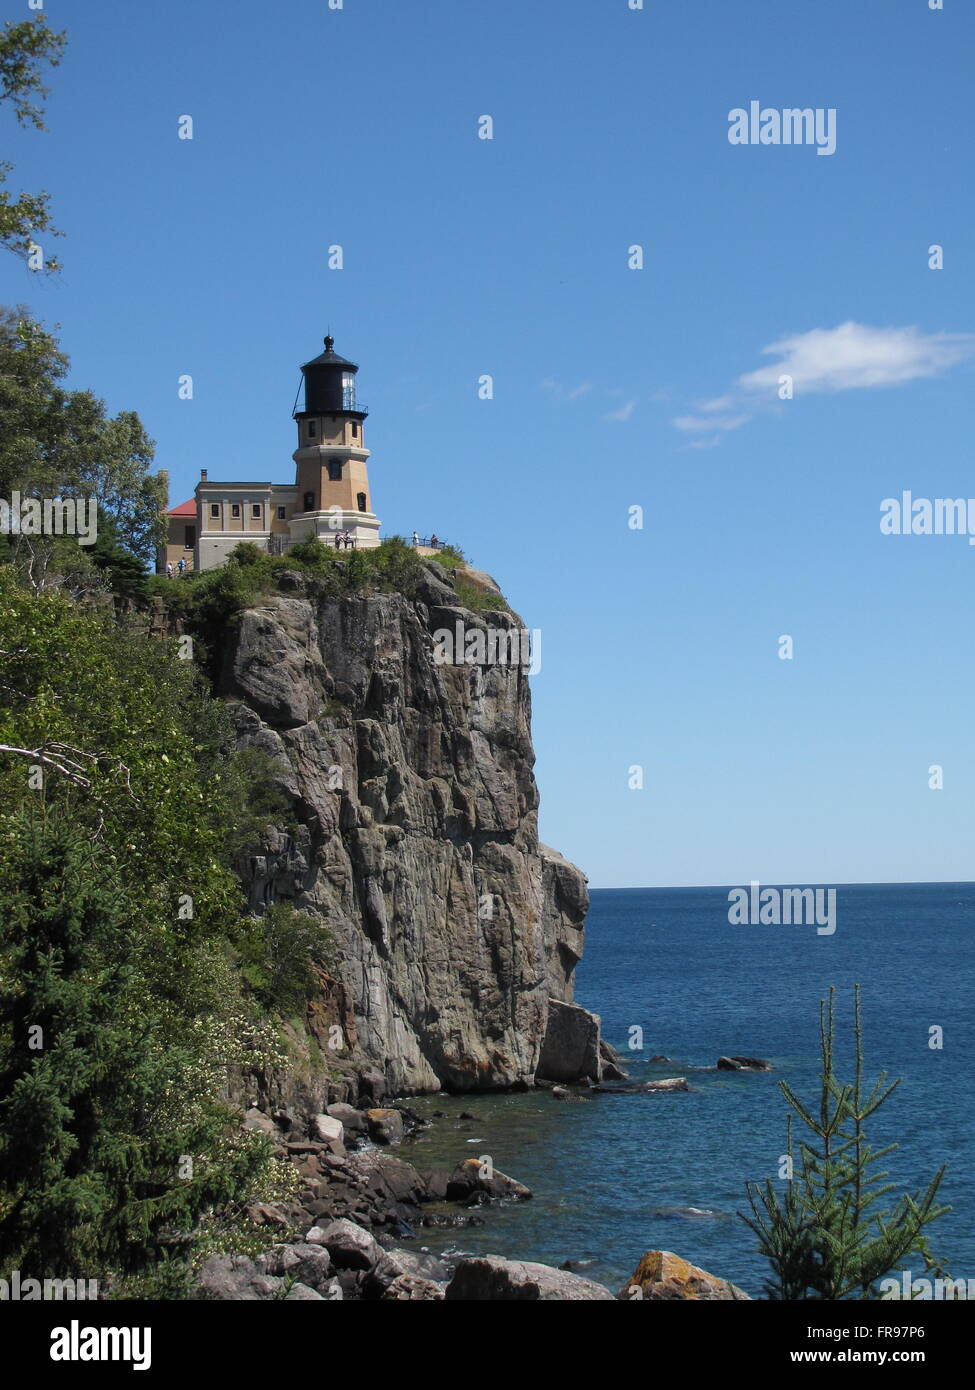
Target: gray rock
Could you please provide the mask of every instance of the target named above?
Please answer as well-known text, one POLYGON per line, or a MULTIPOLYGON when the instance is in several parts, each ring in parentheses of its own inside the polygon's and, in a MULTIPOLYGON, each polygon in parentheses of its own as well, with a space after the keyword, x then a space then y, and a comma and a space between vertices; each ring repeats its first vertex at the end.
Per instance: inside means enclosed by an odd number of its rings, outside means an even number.
POLYGON ((460 1260, 444 1295, 447 1300, 556 1301, 606 1301, 614 1299, 614 1295, 605 1287, 575 1274, 538 1263, 511 1261, 494 1256, 460 1260))
POLYGON ((301 1282, 296 1282, 285 1296, 285 1301, 321 1301, 323 1298, 323 1294, 301 1282))
POLYGON ((442 1284, 405 1274, 397 1277, 387 1286, 381 1296, 383 1300, 414 1301, 427 1301, 444 1300, 445 1290, 442 1284))
POLYGON ((393 1109, 375 1108, 365 1112, 369 1136, 376 1143, 387 1145, 397 1142, 402 1139, 405 1131, 403 1116, 399 1111, 393 1109))
POLYGON ((343 1218, 332 1222, 322 1231, 321 1244, 325 1246, 336 1268, 343 1270, 371 1270, 379 1261, 384 1252, 371 1234, 348 1219, 343 1218))
POLYGON ((735 1055, 719 1057, 716 1069, 734 1071, 773 1071, 772 1065, 765 1060, 735 1055))
POLYGON ((749 1296, 738 1287, 690 1263, 671 1251, 646 1251, 628 1283, 619 1291, 619 1298, 626 1301, 749 1301, 749 1296))
POLYGON ((665 1093, 686 1092, 690 1089, 686 1078, 669 1078, 638 1083, 627 1081, 620 1083, 610 1083, 592 1088, 600 1093, 609 1094, 665 1093))
POLYGON ((218 1301, 254 1301, 262 1296, 253 1286, 256 1281, 265 1277, 252 1260, 242 1255, 216 1255, 208 1258, 201 1268, 198 1278, 198 1289, 203 1298, 218 1301))
POLYGON ((298 1257, 298 1264, 289 1272, 297 1274, 300 1281, 317 1290, 321 1291, 327 1286, 334 1272, 333 1264, 330 1253, 325 1244, 300 1243, 292 1248, 298 1257))
POLYGON ((344 1131, 355 1134, 367 1132, 367 1123, 364 1113, 345 1103, 336 1103, 328 1106, 326 1112, 328 1116, 339 1121, 342 1125, 344 1131))
MULTIPOLYGON (((238 746, 262 749, 273 759, 277 783, 288 798, 294 827, 269 830, 253 857, 246 885, 253 906, 286 900, 328 923, 336 942, 334 973, 316 1004, 320 1060, 309 1054, 306 1075, 318 1064, 323 1093, 304 1110, 319 1114, 329 1101, 358 1095, 377 1108, 385 1096, 433 1090, 483 1090, 532 1085, 553 1000, 569 1002, 587 901, 584 877, 574 866, 538 843, 528 681, 517 664, 439 665, 434 659, 434 633, 461 620, 466 629, 519 629, 522 621, 510 613, 466 610, 437 574, 429 574, 422 599, 396 594, 323 596, 303 580, 292 596, 270 595, 225 629, 219 692, 228 698, 238 746), (324 1075, 354 1061, 360 1090, 328 1093, 324 1075), (347 1046, 337 1053, 329 1050, 329 1028, 338 1024, 347 1046)), ((574 1074, 600 1076, 592 1056, 574 1074)))
POLYGON ((273 1120, 267 1115, 254 1108, 246 1111, 243 1122, 244 1128, 265 1133, 271 1136, 276 1136, 278 1132, 273 1120))
POLYGON ((617 1081, 626 1080, 629 1075, 622 1066, 622 1058, 606 1041, 601 1039, 599 1046, 599 1053, 601 1065, 599 1080, 617 1081))
POLYGON ((533 1196, 531 1189, 496 1169, 489 1178, 482 1173, 482 1166, 478 1159, 471 1158, 457 1165, 448 1182, 447 1200, 460 1201, 478 1192, 496 1200, 505 1199, 528 1200, 533 1196))
POLYGON ((400 1249, 385 1251, 367 1276, 366 1291, 381 1296, 393 1281, 406 1277, 440 1285, 442 1291, 450 1277, 450 1270, 432 1255, 400 1249))
POLYGON ((599 1018, 580 1006, 550 998, 546 1031, 537 1069, 538 1075, 555 1082, 573 1081, 589 1076, 599 1076, 601 1071, 599 1018))
POLYGON ((310 1128, 313 1139, 327 1144, 332 1153, 341 1156, 345 1154, 344 1135, 344 1127, 342 1122, 326 1113, 314 1115, 311 1119, 310 1128))

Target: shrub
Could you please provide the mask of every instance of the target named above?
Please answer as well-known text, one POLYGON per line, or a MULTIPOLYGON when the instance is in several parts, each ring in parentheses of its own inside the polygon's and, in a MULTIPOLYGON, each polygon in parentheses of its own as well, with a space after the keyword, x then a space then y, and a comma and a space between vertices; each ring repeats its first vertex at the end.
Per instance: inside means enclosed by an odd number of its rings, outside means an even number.
POLYGON ((326 967, 334 951, 334 939, 322 920, 285 903, 272 904, 260 917, 245 919, 237 944, 242 975, 264 1007, 282 1014, 302 1012, 317 988, 316 967, 326 967))
MULTIPOLYGON (((875 1285, 913 1251, 933 1265, 924 1229, 950 1208, 934 1205, 946 1168, 936 1173, 923 1193, 902 1195, 892 1210, 873 1210, 877 1203, 895 1189, 876 1168, 878 1162, 897 1148, 896 1143, 875 1151, 867 1141, 864 1124, 891 1096, 900 1080, 888 1084, 883 1072, 868 1093, 864 1092, 860 988, 854 987, 855 1070, 853 1083, 840 1083, 834 1068, 834 989, 820 1005, 821 1074, 818 1103, 806 1105, 784 1080, 779 1084, 786 1101, 814 1141, 800 1141, 800 1159, 782 1199, 771 1184, 745 1184, 752 1217, 738 1213, 759 1239, 758 1249, 771 1262, 773 1277, 765 1286, 769 1298, 779 1300, 873 1298, 875 1285)), ((793 1166, 792 1119, 789 1115, 787 1158, 793 1166)))

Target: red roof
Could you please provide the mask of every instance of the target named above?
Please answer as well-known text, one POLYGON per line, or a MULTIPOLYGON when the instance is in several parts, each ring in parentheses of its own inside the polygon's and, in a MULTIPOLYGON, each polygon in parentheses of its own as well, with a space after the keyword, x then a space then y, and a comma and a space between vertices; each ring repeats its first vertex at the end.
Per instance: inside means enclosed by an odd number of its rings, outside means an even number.
POLYGON ((191 499, 171 509, 167 514, 172 517, 196 516, 197 512, 197 505, 195 499, 191 499))

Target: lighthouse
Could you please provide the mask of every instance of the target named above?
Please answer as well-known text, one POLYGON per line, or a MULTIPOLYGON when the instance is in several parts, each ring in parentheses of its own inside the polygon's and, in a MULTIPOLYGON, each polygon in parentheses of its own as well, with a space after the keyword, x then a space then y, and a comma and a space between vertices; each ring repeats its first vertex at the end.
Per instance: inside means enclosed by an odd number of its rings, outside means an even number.
POLYGON ((336 353, 331 335, 324 339, 324 352, 302 366, 304 407, 294 413, 299 438, 293 456, 296 466, 296 509, 288 521, 292 542, 314 538, 333 544, 337 534, 350 535, 358 548, 379 545, 379 519, 372 510, 367 464, 369 453, 364 441, 364 427, 368 412, 357 396, 357 365, 336 353))
POLYGON ((325 337, 323 353, 302 366, 303 409, 292 412, 298 433, 293 482, 215 480, 203 469, 194 497, 167 512, 168 539, 157 555, 157 570, 209 569, 222 565, 237 545, 246 542, 280 556, 298 542, 314 539, 331 546, 369 548, 379 545, 379 519, 373 511, 367 466, 369 451, 364 444, 364 423, 368 412, 357 396, 358 366, 336 353, 332 336, 325 337))

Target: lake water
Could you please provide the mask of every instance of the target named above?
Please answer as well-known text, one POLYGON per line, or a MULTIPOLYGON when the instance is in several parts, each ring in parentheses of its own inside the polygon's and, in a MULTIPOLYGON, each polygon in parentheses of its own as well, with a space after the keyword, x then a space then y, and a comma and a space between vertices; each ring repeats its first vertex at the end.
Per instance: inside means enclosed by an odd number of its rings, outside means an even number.
POLYGON ((419 1113, 448 1112, 401 1150, 419 1168, 451 1166, 466 1157, 490 1154, 496 1167, 532 1187, 534 1200, 485 1210, 486 1226, 459 1230, 422 1229, 417 1243, 447 1253, 488 1253, 558 1264, 567 1259, 595 1261, 584 1273, 615 1288, 627 1280, 645 1249, 667 1248, 759 1296, 767 1267, 736 1212, 746 1208, 743 1181, 774 1177, 784 1148, 786 1105, 776 1083, 784 1078, 803 1096, 813 1096, 818 1076, 818 1001, 837 986, 837 1072, 852 1076, 852 985, 861 983, 867 1080, 883 1069, 904 1080, 867 1131, 875 1146, 897 1139, 902 1147, 885 1162, 899 1190, 916 1190, 945 1162, 950 1165, 941 1196, 954 1210, 931 1227, 933 1250, 955 1277, 975 1278, 975 1241, 970 1214, 975 1183, 975 1012, 971 1006, 975 941, 975 883, 839 886, 835 933, 818 935, 815 926, 730 926, 727 888, 595 890, 587 926, 585 958, 577 971, 576 1000, 602 1016, 603 1036, 622 1053, 633 1079, 685 1075, 692 1089, 688 1094, 598 1095, 582 1103, 555 1102, 546 1092, 480 1097, 428 1097, 409 1102, 419 1113), (744 1054, 772 1061, 774 1073, 726 1073, 711 1069, 721 1054, 744 1054), (671 1207, 695 1207, 719 1214, 699 1220, 662 1214, 671 1207), (943 1028, 943 1048, 929 1047, 933 1027, 943 1028), (651 1065, 655 1053, 674 1061, 651 1065))

